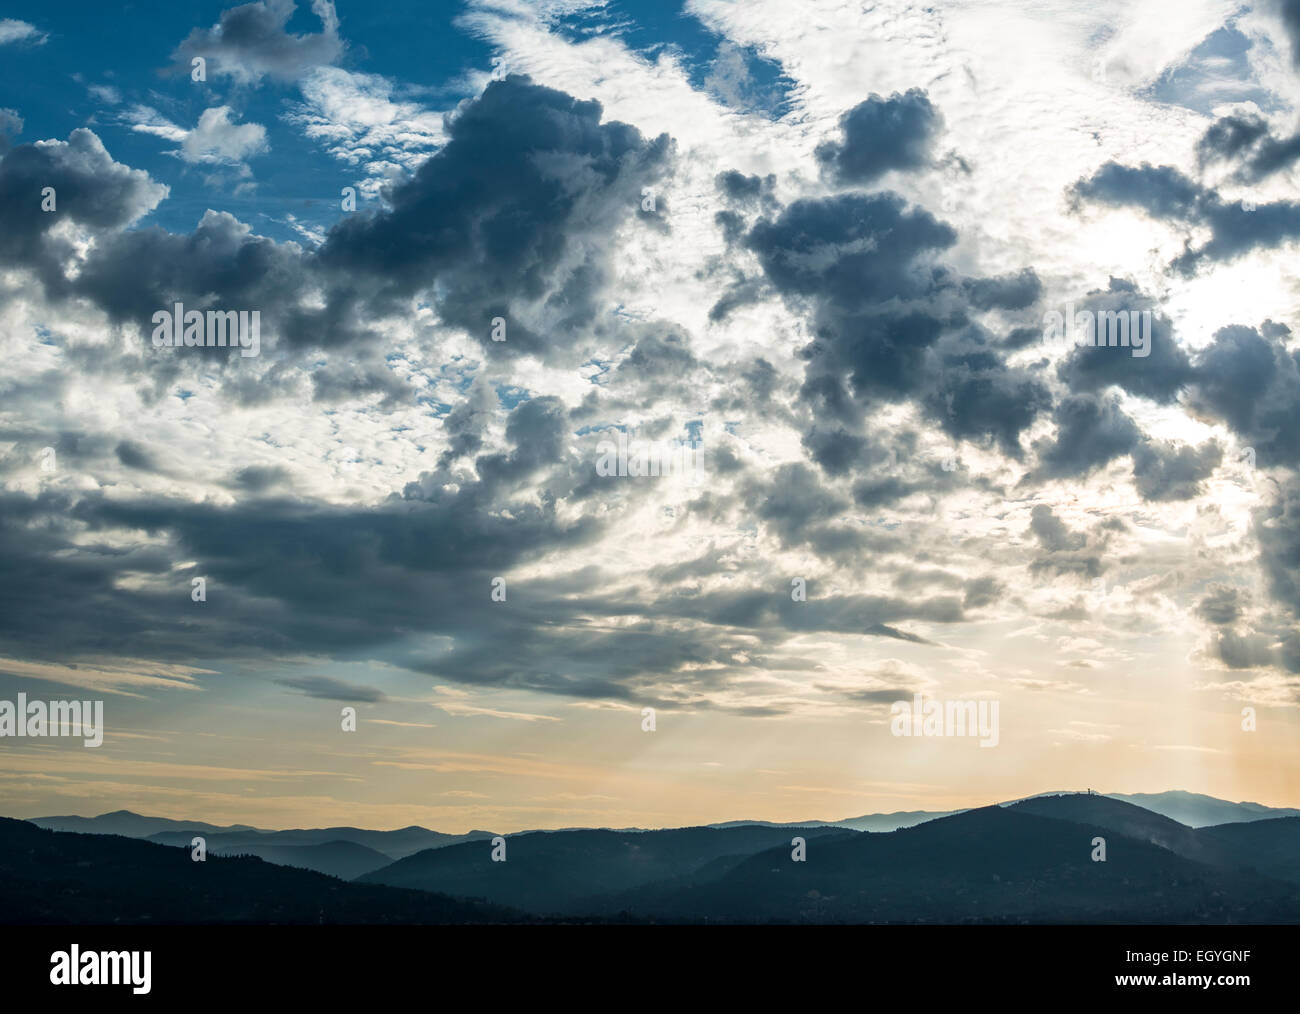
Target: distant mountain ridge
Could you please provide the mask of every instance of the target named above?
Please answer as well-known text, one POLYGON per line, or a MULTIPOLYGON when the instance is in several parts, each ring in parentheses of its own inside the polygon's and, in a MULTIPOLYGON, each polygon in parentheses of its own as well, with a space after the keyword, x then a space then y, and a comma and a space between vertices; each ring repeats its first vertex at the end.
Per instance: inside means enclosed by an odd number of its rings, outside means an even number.
MULTIPOLYGON (((429 847, 496 836, 498 832, 474 830, 458 836, 415 825, 385 832, 349 827, 313 829, 267 830, 244 824, 221 826, 198 821, 144 816, 125 809, 92 817, 69 816, 32 817, 29 822, 51 830, 112 834, 163 840, 162 832, 176 832, 167 843, 180 844, 179 836, 188 831, 207 834, 242 832, 249 835, 277 836, 276 845, 310 845, 332 840, 351 841, 399 859, 429 847)), ((1233 802, 1201 794, 1177 790, 1138 794, 1096 793, 1129 802, 1192 827, 1196 827, 1300 815, 1300 809, 1271 807, 1253 802, 1233 802)), ((731 820, 704 825, 715 828, 747 826, 778 827, 844 827, 862 831, 890 831, 967 811, 959 809, 946 811, 901 811, 827 820, 818 819, 778 822, 748 819, 731 820)), ((601 829, 633 832, 652 830, 643 828, 601 829)), ((1024 800, 1018 798, 998 804, 1009 807, 1024 800)), ((1069 794, 1057 791, 1038 794, 1042 796, 1069 794)), ((593 828, 570 828, 541 830, 588 830, 593 828)), ((531 832, 516 830, 515 835, 531 832)))
MULTIPOLYGON (((1251 802, 1232 802, 1201 794, 1175 790, 1166 792, 1128 795, 1117 793, 1095 793, 1109 798, 1129 802, 1194 828, 1213 825, 1300 815, 1300 809, 1277 808, 1251 802)), ((871 814, 843 819, 779 822, 735 820, 708 825, 714 827, 750 825, 789 827, 810 827, 814 826, 847 827, 862 831, 891 831, 968 811, 959 809, 947 811, 902 811, 885 814, 871 814)), ((998 805, 1010 806, 1023 801, 1019 799, 1004 802, 998 805)), ((1056 791, 1039 794, 1043 796, 1070 794, 1056 791)))
POLYGON ((29 822, 50 830, 66 831, 80 833, 113 834, 127 837, 142 838, 164 830, 192 830, 196 833, 210 834, 236 832, 257 832, 256 828, 243 824, 221 826, 198 821, 144 816, 128 810, 118 810, 92 817, 70 816, 57 816, 32 818, 29 822))
POLYGON ((1214 825, 1258 820, 1300 816, 1300 809, 1271 807, 1253 802, 1230 802, 1206 795, 1182 791, 1169 791, 1155 794, 1108 794, 1112 798, 1131 803, 1153 811, 1194 828, 1214 825))
MULTIPOLYGON (((360 877, 358 881, 482 898, 542 915, 603 913, 607 908, 602 896, 622 893, 653 882, 688 877, 707 867, 715 875, 759 851, 790 843, 790 829, 749 825, 729 828, 700 827, 646 831, 577 830, 533 832, 506 837, 506 862, 492 862, 488 845, 473 842, 427 850, 360 877)), ((850 829, 800 828, 809 841, 858 834, 850 829)))
MULTIPOLYGON (((414 828, 365 834, 396 834, 398 843, 434 834, 437 844, 386 864, 376 849, 340 839, 316 840, 339 830, 210 832, 208 863, 192 863, 187 848, 122 836, 40 830, 34 824, 0 819, 0 922, 90 922, 108 915, 125 922, 321 921, 388 922, 564 921, 656 923, 1105 923, 1214 925, 1300 922, 1300 817, 1261 817, 1254 805, 1228 811, 1249 818, 1197 829, 1128 801, 1094 793, 1057 793, 972 809, 883 832, 825 825, 750 824, 651 830, 576 829, 508 834, 504 862, 493 861, 493 844, 478 838, 447 843, 445 835, 414 828), (352 883, 289 866, 330 866, 352 883), (221 854, 261 848, 269 861, 221 854), (1104 838, 1104 862, 1094 851, 1104 838)), ((151 837, 186 845, 197 824, 182 824, 151 837)), ((147 831, 150 817, 107 815, 117 825, 147 831)), ((1212 809, 1193 798, 1198 813, 1212 809)))

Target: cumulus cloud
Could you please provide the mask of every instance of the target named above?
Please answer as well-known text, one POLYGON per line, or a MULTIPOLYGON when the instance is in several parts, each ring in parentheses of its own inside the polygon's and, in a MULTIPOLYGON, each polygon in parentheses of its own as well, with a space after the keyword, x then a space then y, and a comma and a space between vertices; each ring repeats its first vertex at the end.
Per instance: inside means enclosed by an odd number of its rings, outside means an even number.
POLYGON ((816 149, 816 158, 836 181, 845 184, 870 183, 891 170, 916 170, 929 164, 935 134, 941 127, 941 119, 923 90, 914 88, 901 95, 896 93, 887 98, 874 94, 841 116, 840 125, 843 141, 826 141, 816 149))
POLYGON ((255 123, 238 124, 233 121, 228 105, 206 109, 201 115, 195 128, 187 132, 181 145, 181 156, 186 162, 197 163, 213 162, 220 164, 240 164, 249 157, 266 151, 268 147, 265 128, 255 123))
POLYGON ((5 18, 0 20, 0 45, 23 43, 31 45, 42 45, 47 41, 48 35, 38 29, 33 25, 18 19, 5 18))
POLYGON ((332 0, 312 0, 311 10, 321 22, 322 30, 315 34, 295 35, 287 31, 287 25, 295 10, 295 0, 261 0, 225 10, 216 24, 206 29, 195 28, 179 45, 174 55, 178 68, 189 74, 192 57, 202 57, 208 62, 210 74, 220 77, 228 77, 241 84, 255 83, 268 76, 285 80, 295 80, 314 68, 335 63, 342 55, 345 48, 339 34, 339 21, 332 0))

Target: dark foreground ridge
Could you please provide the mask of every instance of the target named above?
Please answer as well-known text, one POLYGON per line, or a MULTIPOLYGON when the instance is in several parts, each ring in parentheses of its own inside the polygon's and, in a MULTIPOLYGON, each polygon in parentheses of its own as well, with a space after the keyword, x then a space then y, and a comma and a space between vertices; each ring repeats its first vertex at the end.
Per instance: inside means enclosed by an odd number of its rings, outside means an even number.
POLYGON ((47 831, 27 822, 0 817, 0 923, 24 925, 46 924, 143 925, 214 923, 299 924, 456 924, 518 921, 519 915, 495 906, 428 893, 381 886, 352 884, 317 872, 274 865, 255 857, 209 857, 203 862, 192 861, 190 850, 119 836, 47 831))

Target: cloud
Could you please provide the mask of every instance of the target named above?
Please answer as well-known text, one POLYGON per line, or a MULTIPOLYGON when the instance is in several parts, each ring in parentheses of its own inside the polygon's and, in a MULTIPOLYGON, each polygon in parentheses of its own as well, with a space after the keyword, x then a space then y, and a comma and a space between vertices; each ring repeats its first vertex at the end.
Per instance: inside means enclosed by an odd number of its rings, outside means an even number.
POLYGON ((232 121, 230 108, 226 105, 207 109, 203 112, 195 128, 186 134, 180 149, 181 159, 191 163, 213 163, 229 165, 241 163, 250 156, 263 153, 268 150, 265 128, 255 123, 237 124, 232 121))
POLYGON ((120 90, 111 85, 101 85, 97 84, 87 86, 88 93, 94 98, 108 105, 114 106, 122 103, 123 99, 120 90))
POLYGON ((232 118, 232 109, 228 106, 211 107, 202 113, 195 127, 187 130, 171 122, 150 107, 137 105, 127 110, 126 119, 133 131, 152 135, 180 144, 173 154, 187 163, 239 167, 247 171, 243 164, 247 158, 268 152, 265 127, 254 123, 237 124, 232 118))
POLYGON ((874 94, 841 116, 840 123, 843 141, 827 141, 816 148, 816 158, 836 182, 843 184, 858 184, 872 182, 891 170, 909 170, 922 168, 930 162, 932 142, 941 125, 941 118, 923 91, 913 88, 902 94, 894 93, 888 99, 874 94))
POLYGON ((957 231, 922 208, 909 207, 897 193, 853 194, 794 201, 774 219, 760 218, 744 241, 756 254, 770 283, 794 306, 810 308, 815 338, 800 353, 806 363, 803 398, 820 423, 804 440, 814 459, 835 475, 861 460, 869 445, 857 432, 871 406, 913 399, 953 437, 997 444, 1007 454, 1020 457, 1019 436, 1051 402, 1046 386, 1026 370, 1008 365, 1006 357, 968 317, 972 295, 984 306, 1019 305, 1037 291, 1032 272, 999 279, 961 279, 934 263, 935 256, 957 243, 957 231))
POLYGON ((315 675, 311 676, 278 678, 274 682, 315 698, 351 702, 377 703, 387 699, 379 689, 352 684, 329 676, 315 675))
POLYGON ((1089 178, 1079 181, 1071 191, 1076 200, 1090 200, 1117 207, 1138 207, 1154 218, 1209 230, 1209 238, 1197 248, 1189 235, 1185 252, 1173 260, 1169 268, 1185 276, 1194 275, 1204 262, 1233 261, 1257 249, 1273 248, 1300 238, 1300 203, 1282 200, 1247 206, 1243 201, 1224 201, 1217 192, 1198 183, 1174 167, 1143 164, 1137 168, 1108 162, 1089 178))
MULTIPOLYGON (((0 514, 0 553, 13 593, 0 605, 0 645, 36 658, 140 650, 172 664, 198 656, 237 666, 304 655, 380 659, 415 678, 594 701, 785 716, 821 706, 810 687, 862 705, 897 699, 934 668, 963 677, 984 620, 1071 624, 1090 617, 1040 600, 1066 584, 1133 566, 1172 571, 1156 537, 1184 524, 1169 505, 1193 499, 1199 523, 1233 529, 1246 515, 1202 499, 1222 458, 1223 427, 1284 455, 1293 364, 1278 324, 1219 334, 1194 355, 1173 338, 1172 311, 1121 276, 1076 301, 1094 308, 1149 306, 1160 328, 1151 358, 1088 348, 1054 360, 1032 348, 1043 299, 1099 272, 1090 251, 937 208, 934 154, 951 83, 875 96, 845 113, 831 141, 814 132, 862 94, 808 87, 789 122, 722 111, 743 124, 716 136, 630 89, 582 78, 586 50, 557 41, 535 63, 550 88, 520 76, 491 82, 444 117, 397 79, 294 58, 228 75, 243 84, 274 73, 302 90, 284 118, 358 176, 372 200, 357 213, 301 214, 306 244, 269 238, 263 221, 214 207, 184 233, 142 221, 167 191, 143 173, 125 179, 114 216, 78 222, 79 201, 21 231, 41 259, 0 242, 6 270, 45 266, 44 280, 5 307, 33 354, 22 384, 31 404, 79 405, 91 380, 114 393, 113 415, 14 423, 0 514), (265 355, 253 364, 212 355, 154 356, 146 341, 151 313, 174 301, 260 309, 265 355), (598 480, 589 448, 616 429, 663 441, 705 432, 711 473, 701 489, 598 480), (923 666, 844 677, 844 659, 872 637, 923 666), (1141 504, 1110 508, 1108 465, 1128 455, 1141 504), (35 476, 32 450, 57 445, 66 473, 35 476), (1119 544, 1134 513, 1156 547, 1119 544), (189 609, 190 575, 209 577, 209 601, 189 609), (510 603, 489 601, 490 581, 505 574, 510 603), (808 576, 809 601, 790 599, 791 575, 808 576), (1077 505, 1097 492, 1096 516, 1080 522, 1077 505), (656 212, 641 209, 645 186, 663 197, 656 212), (507 341, 490 340, 495 316, 507 323, 507 341)), ((237 119, 234 102, 205 110, 192 131, 143 106, 113 112, 195 165, 234 165, 265 149, 266 131, 237 119)), ((1213 195, 1181 167, 1128 180, 1151 206, 1196 235, 1213 195)), ((352 700, 368 688, 289 675, 284 688, 352 700)), ((453 703, 447 711, 528 720, 544 717, 514 700, 492 708, 453 703)), ((1260 624, 1220 652, 1240 659, 1278 628, 1260 624)), ((99 149, 87 187, 130 173, 99 149)), ((1050 677, 1009 682, 1016 691, 1078 689, 1050 677)), ((972 179, 997 143, 961 155, 972 179)), ((1166 609, 1185 620, 1203 584, 1166 609)), ((32 154, 0 162, 0 187, 32 154)), ((1285 510, 1271 537, 1286 551, 1285 510)), ((246 7, 279 16, 285 4, 246 7)))
POLYGON ((1188 445, 1175 445, 1166 441, 1144 441, 1134 452, 1134 479, 1140 495, 1147 501, 1188 500, 1197 498, 1205 492, 1205 483, 1222 461, 1223 455, 1221 445, 1209 440, 1199 448, 1188 445))
POLYGON ((368 176, 363 188, 376 197, 384 183, 401 173, 413 171, 447 140, 443 114, 426 109, 415 101, 398 97, 399 88, 389 78, 323 66, 310 71, 301 80, 302 101, 291 108, 284 118, 302 129, 307 136, 323 144, 334 158, 362 170, 368 176))
POLYGON ((1277 0, 1277 7, 1284 27, 1290 39, 1292 51, 1292 64, 1300 69, 1300 0, 1277 0))
POLYGON ((1037 539, 1042 551, 1030 564, 1031 571, 1056 575, 1074 575, 1091 580, 1099 578, 1106 568, 1104 557, 1109 535, 1105 530, 1092 535, 1072 530, 1060 520, 1050 506, 1037 503, 1031 512, 1030 533, 1037 539))
POLYGON ((230 78, 240 84, 256 83, 266 76, 286 80, 295 80, 314 68, 335 63, 343 54, 345 47, 339 36, 339 22, 332 0, 312 0, 311 10, 322 23, 322 31, 316 34, 295 35, 286 31, 287 25, 295 10, 295 0, 265 0, 227 9, 216 24, 208 29, 194 29, 173 54, 178 68, 189 74, 192 57, 203 57, 209 65, 209 73, 230 78))
POLYGON ((1218 330, 1209 344, 1199 352, 1195 365, 1195 381, 1189 391, 1188 406, 1198 414, 1223 421, 1248 445, 1254 448, 1257 461, 1267 465, 1300 465, 1300 368, 1285 345, 1290 329, 1269 320, 1258 328, 1242 325, 1229 325, 1218 330))
POLYGON ((23 131, 24 121, 15 109, 0 108, 0 156, 9 150, 12 138, 23 131))
POLYGON ((32 268, 52 294, 63 295, 71 288, 64 266, 73 260, 73 243, 54 227, 65 221, 95 232, 109 232, 126 228, 149 212, 168 194, 168 188, 151 180, 148 174, 113 161, 97 136, 85 127, 74 130, 66 141, 41 141, 12 148, 0 160, 0 202, 9 208, 5 229, 0 236, 0 263, 32 268), (55 210, 47 213, 31 195, 41 194, 46 186, 54 189, 55 210))
POLYGON ((1286 137, 1276 137, 1270 131, 1267 121, 1257 114, 1243 113, 1221 117, 1208 128, 1198 143, 1197 152, 1201 165, 1224 161, 1235 161, 1239 163, 1233 178, 1244 183, 1255 183, 1294 164, 1300 157, 1300 132, 1286 137))
POLYGON ((1034 474, 1037 478, 1058 478, 1085 475, 1119 457, 1134 451, 1141 443, 1141 434, 1136 424, 1121 409, 1118 399, 1078 395, 1068 397, 1059 402, 1054 412, 1057 433, 1053 442, 1044 441, 1037 447, 1040 462, 1034 474))
POLYGON ((363 276, 377 287, 372 299, 390 306, 438 282, 441 319, 474 335, 486 351, 497 355, 544 354, 560 349, 594 321, 598 292, 607 284, 607 237, 620 223, 639 213, 642 187, 655 181, 667 168, 672 150, 666 134, 647 142, 635 128, 617 122, 601 123, 601 106, 512 76, 492 83, 448 125, 449 141, 408 180, 390 188, 386 211, 347 217, 332 229, 320 251, 320 262, 334 272, 363 276), (492 320, 499 317, 510 322, 507 341, 491 341, 492 320))
POLYGON ((19 43, 26 43, 32 45, 42 45, 48 40, 48 35, 29 23, 20 20, 7 18, 0 20, 0 45, 19 43))
POLYGON ((1229 585, 1215 584, 1197 604, 1197 613, 1209 622, 1218 626, 1227 626, 1236 623, 1242 614, 1242 601, 1243 595, 1241 590, 1229 585))

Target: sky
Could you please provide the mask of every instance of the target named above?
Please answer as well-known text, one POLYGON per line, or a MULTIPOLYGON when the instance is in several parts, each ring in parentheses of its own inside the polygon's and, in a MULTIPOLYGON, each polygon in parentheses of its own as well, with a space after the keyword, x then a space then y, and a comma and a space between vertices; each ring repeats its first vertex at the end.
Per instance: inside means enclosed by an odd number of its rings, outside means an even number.
POLYGON ((1293 268, 1300 231, 1300 1, 1123 3, 521 0, 372 4, 264 0, 249 4, 6 4, 0 31, 0 699, 103 701, 103 745, 62 737, 0 739, 0 812, 20 817, 119 810, 265 827, 423 825, 441 830, 677 826, 735 819, 797 820, 974 806, 1051 790, 1192 791, 1280 806, 1300 806, 1300 290, 1293 268), (258 314, 258 349, 158 344, 158 313, 189 310, 258 314), (896 701, 997 705, 997 737, 897 735, 896 701), (1103 312, 1136 322, 1142 342, 1079 345, 1075 331, 1103 312), (637 475, 651 457, 682 466, 637 475))

